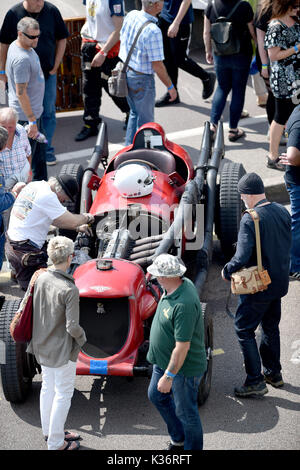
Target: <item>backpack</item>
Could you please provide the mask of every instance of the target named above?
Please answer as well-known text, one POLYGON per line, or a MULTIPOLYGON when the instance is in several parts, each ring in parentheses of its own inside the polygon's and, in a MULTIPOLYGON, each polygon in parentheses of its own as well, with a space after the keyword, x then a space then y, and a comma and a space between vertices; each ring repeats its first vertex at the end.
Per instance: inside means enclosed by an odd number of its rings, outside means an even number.
POLYGON ((229 14, 225 17, 220 17, 216 9, 215 0, 213 0, 212 5, 216 14, 217 18, 216 22, 211 25, 211 35, 213 50, 216 55, 229 55, 236 54, 240 52, 241 42, 234 28, 233 23, 229 21, 229 20, 240 4, 241 0, 236 4, 229 14))

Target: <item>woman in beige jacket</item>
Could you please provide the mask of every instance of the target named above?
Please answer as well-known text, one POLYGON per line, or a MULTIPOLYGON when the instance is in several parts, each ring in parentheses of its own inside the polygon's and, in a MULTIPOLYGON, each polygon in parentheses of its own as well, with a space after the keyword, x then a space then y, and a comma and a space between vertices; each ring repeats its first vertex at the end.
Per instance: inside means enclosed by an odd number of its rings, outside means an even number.
POLYGON ((86 341, 85 333, 79 324, 79 291, 75 285, 73 277, 66 273, 72 261, 74 249, 74 242, 66 237, 58 236, 50 240, 47 251, 53 265, 37 278, 34 289, 33 302, 33 330, 32 339, 26 351, 32 353, 42 368, 42 385, 40 397, 40 410, 43 433, 48 445, 48 450, 75 450, 79 448, 79 435, 65 431, 64 427, 73 394, 76 374, 76 360, 81 347, 86 341))

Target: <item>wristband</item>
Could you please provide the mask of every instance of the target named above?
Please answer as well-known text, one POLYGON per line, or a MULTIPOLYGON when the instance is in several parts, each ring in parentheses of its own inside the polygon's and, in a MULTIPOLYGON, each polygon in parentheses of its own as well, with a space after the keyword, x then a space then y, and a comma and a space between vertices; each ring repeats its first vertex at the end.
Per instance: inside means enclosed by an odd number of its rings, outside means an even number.
POLYGON ((171 86, 166 89, 170 90, 174 88, 174 85, 172 83, 171 86))
POLYGON ((165 373, 168 377, 169 377, 173 378, 177 375, 170 372, 171 371, 166 370, 165 373))
POLYGON ((296 45, 294 45, 294 48, 295 52, 299 52, 298 46, 296 45))
POLYGON ((106 57, 107 55, 107 53, 102 50, 100 50, 99 53, 104 56, 106 57))
POLYGON ((35 125, 38 123, 35 121, 29 121, 28 120, 29 124, 35 125))
POLYGON ((262 68, 265 69, 269 68, 268 67, 268 64, 262 64, 262 68))
POLYGON ((5 70, 1 70, 0 73, 0 75, 5 75, 5 70))

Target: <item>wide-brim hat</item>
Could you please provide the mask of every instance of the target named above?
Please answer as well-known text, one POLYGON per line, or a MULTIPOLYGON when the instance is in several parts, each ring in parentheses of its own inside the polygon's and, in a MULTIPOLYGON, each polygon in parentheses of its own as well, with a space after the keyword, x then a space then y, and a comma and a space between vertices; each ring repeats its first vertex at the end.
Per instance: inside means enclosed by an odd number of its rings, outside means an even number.
POLYGON ((147 269, 150 274, 155 277, 180 277, 186 272, 186 268, 183 263, 178 257, 168 254, 162 254, 157 257, 154 261, 147 269))
POLYGON ((76 180, 73 176, 69 175, 60 175, 56 177, 56 178, 62 187, 63 190, 66 194, 71 200, 71 201, 75 202, 76 197, 79 193, 79 186, 76 180))

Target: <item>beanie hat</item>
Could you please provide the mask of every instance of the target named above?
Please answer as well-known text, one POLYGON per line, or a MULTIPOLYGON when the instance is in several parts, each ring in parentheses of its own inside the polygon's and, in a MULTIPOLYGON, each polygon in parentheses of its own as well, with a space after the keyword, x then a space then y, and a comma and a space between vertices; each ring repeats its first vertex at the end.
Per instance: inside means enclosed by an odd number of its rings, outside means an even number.
POLYGON ((245 194, 252 195, 263 194, 265 191, 263 182, 260 176, 255 173, 251 172, 253 173, 248 173, 243 176, 239 181, 238 184, 237 189, 240 194, 245 194))
POLYGON ((79 188, 78 184, 76 180, 73 176, 67 175, 61 175, 56 177, 56 178, 62 187, 67 196, 74 202, 75 202, 75 198, 76 196, 79 192, 79 188))

